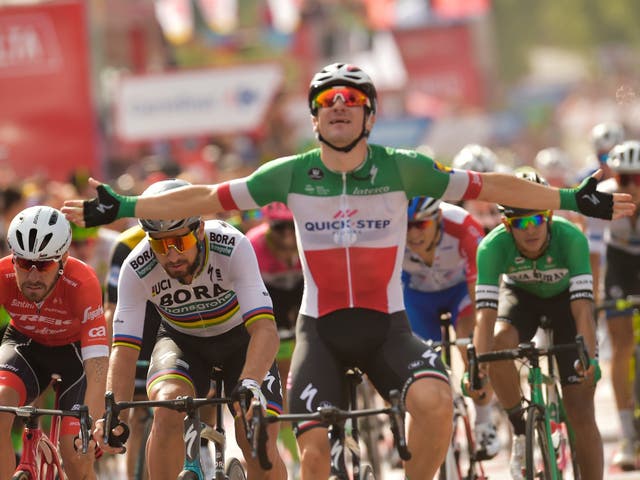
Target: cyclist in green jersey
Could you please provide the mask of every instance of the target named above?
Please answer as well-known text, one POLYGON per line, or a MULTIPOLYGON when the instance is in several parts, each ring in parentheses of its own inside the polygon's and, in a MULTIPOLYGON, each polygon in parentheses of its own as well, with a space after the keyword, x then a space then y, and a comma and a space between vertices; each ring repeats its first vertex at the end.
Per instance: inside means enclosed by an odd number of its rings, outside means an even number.
MULTIPOLYGON (((554 344, 571 343, 577 333, 584 336, 591 360, 590 368, 580 376, 574 369, 577 353, 569 352, 556 355, 568 418, 576 433, 577 460, 580 466, 582 480, 602 479, 603 471, 602 442, 595 418, 594 403, 595 384, 599 376, 593 303, 592 280, 587 239, 575 225, 563 218, 553 218, 550 210, 528 210, 502 206, 503 223, 490 232, 479 245, 477 253, 478 277, 476 287, 476 323, 474 342, 478 353, 513 348, 532 339, 544 316, 549 320, 553 329, 554 344)), ((520 378, 513 362, 504 361, 491 364, 489 374, 492 387, 509 416, 514 432, 511 463, 511 475, 516 480, 523 478, 525 427, 521 395, 520 378)), ((533 169, 516 172, 517 176, 538 183, 546 183, 533 169)), ((488 367, 481 365, 481 372, 486 376, 488 367)))
MULTIPOLYGON (((341 62, 326 66, 311 79, 308 96, 312 127, 320 144, 317 149, 265 163, 251 175, 216 185, 195 185, 140 199, 117 194, 111 187, 92 180, 99 197, 87 201, 73 200, 65 202, 64 212, 72 220, 88 226, 110 222, 121 217, 163 218, 170 214, 178 218, 230 210, 250 210, 277 200, 286 204, 293 213, 305 284, 300 314, 296 323, 296 345, 292 360, 289 395, 291 413, 311 411, 323 404, 344 405, 344 365, 361 365, 380 394, 387 397, 391 389, 400 389, 409 414, 408 443, 413 455, 404 467, 411 480, 432 478, 445 457, 451 432, 452 398, 444 367, 411 332, 404 310, 400 274, 406 238, 407 201, 420 194, 453 202, 475 198, 490 202, 545 209, 565 208, 605 218, 629 215, 635 210, 627 195, 596 193, 598 173, 575 189, 556 190, 508 175, 449 169, 419 152, 369 144, 367 138, 376 121, 377 91, 369 76, 359 67, 341 62)), ((329 476, 329 448, 325 427, 300 423, 296 428, 301 455, 301 477, 305 480, 329 476)))

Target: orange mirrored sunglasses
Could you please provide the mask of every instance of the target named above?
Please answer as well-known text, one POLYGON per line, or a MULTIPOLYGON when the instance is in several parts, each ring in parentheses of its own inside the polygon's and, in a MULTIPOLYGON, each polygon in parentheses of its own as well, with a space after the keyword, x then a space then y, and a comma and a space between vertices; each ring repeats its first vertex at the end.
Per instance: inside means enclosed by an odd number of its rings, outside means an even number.
POLYGON ((156 239, 149 236, 149 242, 152 249, 155 253, 162 255, 167 255, 170 248, 174 248, 179 253, 183 253, 196 245, 198 241, 195 231, 191 231, 186 234, 181 236, 167 237, 159 239, 156 239))
POLYGON ((313 103, 316 108, 322 107, 323 108, 332 107, 340 99, 346 107, 367 106, 371 107, 369 99, 366 94, 356 88, 345 86, 336 86, 322 91, 314 98, 313 103))

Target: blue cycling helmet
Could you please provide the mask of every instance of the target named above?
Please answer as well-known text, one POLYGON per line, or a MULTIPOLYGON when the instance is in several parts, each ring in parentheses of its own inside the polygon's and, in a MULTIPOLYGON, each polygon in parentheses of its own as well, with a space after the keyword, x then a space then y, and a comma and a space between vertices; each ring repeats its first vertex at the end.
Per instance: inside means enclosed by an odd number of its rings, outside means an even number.
POLYGON ((441 200, 432 197, 420 196, 419 197, 415 197, 409 201, 408 210, 408 222, 422 220, 433 216, 437 214, 440 208, 441 200))

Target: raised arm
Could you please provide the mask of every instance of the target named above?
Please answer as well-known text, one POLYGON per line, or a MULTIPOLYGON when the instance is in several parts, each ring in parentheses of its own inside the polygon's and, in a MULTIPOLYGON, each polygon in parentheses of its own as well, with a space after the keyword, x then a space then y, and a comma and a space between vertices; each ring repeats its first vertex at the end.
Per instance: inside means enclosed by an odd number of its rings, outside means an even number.
POLYGON ((488 173, 482 174, 482 187, 477 198, 481 200, 520 208, 557 210, 558 209, 577 211, 589 216, 603 218, 618 218, 631 215, 635 210, 635 206, 632 201, 630 195, 618 193, 612 195, 596 190, 597 182, 602 176, 602 171, 598 170, 595 174, 575 188, 569 189, 559 189, 552 187, 547 187, 537 183, 518 178, 512 175, 499 173, 488 173))
POLYGON ((88 183, 97 190, 97 197, 90 200, 72 200, 66 201, 62 211, 69 220, 79 225, 92 226, 107 224, 119 218, 131 217, 155 219, 182 218, 197 215, 215 214, 223 210, 217 194, 217 185, 194 185, 172 189, 166 192, 147 197, 129 196, 119 195, 109 186, 91 178, 88 183))

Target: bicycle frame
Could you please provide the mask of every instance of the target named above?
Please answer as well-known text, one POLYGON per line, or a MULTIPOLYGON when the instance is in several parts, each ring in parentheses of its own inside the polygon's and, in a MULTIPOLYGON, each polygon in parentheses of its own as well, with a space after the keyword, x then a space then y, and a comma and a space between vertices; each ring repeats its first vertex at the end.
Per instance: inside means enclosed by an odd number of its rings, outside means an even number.
POLYGON ((15 407, 8 407, 0 406, 0 412, 11 413, 22 419, 25 425, 23 433, 23 452, 21 460, 15 471, 15 475, 24 472, 28 473, 33 480, 53 480, 57 478, 66 478, 63 469, 57 446, 59 438, 59 429, 60 417, 73 417, 80 418, 82 446, 82 452, 87 454, 89 442, 90 419, 87 407, 83 405, 77 410, 64 410, 42 409, 31 406, 15 407), (40 416, 53 416, 52 425, 50 431, 50 437, 40 428, 38 420, 40 416))
POLYGON ((562 351, 577 350, 579 358, 584 369, 588 369, 589 361, 583 337, 577 334, 575 344, 555 345, 545 348, 537 348, 533 342, 520 344, 517 348, 513 349, 497 351, 477 355, 473 345, 469 345, 467 349, 469 364, 469 369, 472 389, 480 389, 480 383, 478 375, 478 363, 503 360, 527 359, 529 363, 529 369, 527 380, 530 387, 530 397, 527 409, 527 417, 534 415, 536 410, 542 414, 544 425, 544 433, 547 445, 551 446, 548 450, 551 480, 558 480, 563 478, 559 467, 553 442, 549 404, 545 398, 543 387, 549 383, 550 378, 544 374, 540 365, 540 358, 546 356, 551 362, 554 354, 562 351))
MULTIPOLYGON (((385 414, 389 416, 396 449, 403 460, 408 460, 412 457, 407 447, 404 429, 404 419, 405 411, 400 399, 400 392, 393 390, 390 394, 391 406, 377 409, 343 410, 333 406, 321 407, 315 412, 304 414, 284 414, 277 416, 265 417, 258 402, 253 401, 251 405, 252 417, 248 430, 248 434, 253 451, 253 456, 258 458, 263 469, 268 470, 272 467, 266 452, 266 425, 272 423, 280 421, 290 421, 295 422, 309 420, 315 420, 322 423, 328 427, 331 452, 330 479, 349 480, 345 458, 345 448, 349 448, 346 444, 345 424, 348 419, 355 420, 360 417, 374 415, 385 414)), ((353 470, 353 479, 360 479, 364 473, 357 462, 357 470, 353 470)), ((350 449, 359 463, 359 456, 356 448, 350 449)), ((355 390, 355 384, 351 387, 355 390)))

